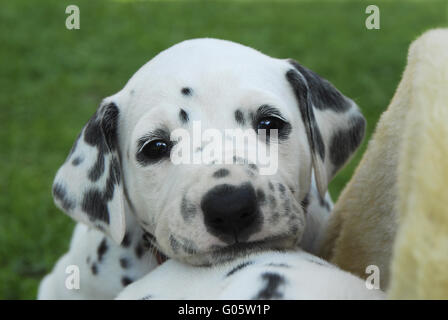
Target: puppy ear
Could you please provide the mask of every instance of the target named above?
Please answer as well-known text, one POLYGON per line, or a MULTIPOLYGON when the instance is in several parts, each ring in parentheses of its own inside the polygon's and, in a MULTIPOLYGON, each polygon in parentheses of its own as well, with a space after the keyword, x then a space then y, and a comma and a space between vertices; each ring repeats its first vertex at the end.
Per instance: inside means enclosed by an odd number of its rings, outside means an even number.
POLYGON ((125 230, 125 224, 123 198, 123 189, 121 181, 121 172, 120 157, 118 147, 118 135, 119 109, 115 103, 103 103, 83 128, 72 148, 65 162, 59 169, 53 182, 53 195, 56 205, 75 220, 96 228, 111 236, 117 243, 121 243, 125 230))
POLYGON ((294 60, 287 60, 291 67, 286 74, 286 78, 292 87, 298 103, 310 147, 312 161, 318 190, 322 198, 324 197, 329 183, 336 173, 341 169, 354 153, 363 140, 366 122, 363 116, 354 102, 340 93, 332 84, 312 71, 302 66, 294 60))

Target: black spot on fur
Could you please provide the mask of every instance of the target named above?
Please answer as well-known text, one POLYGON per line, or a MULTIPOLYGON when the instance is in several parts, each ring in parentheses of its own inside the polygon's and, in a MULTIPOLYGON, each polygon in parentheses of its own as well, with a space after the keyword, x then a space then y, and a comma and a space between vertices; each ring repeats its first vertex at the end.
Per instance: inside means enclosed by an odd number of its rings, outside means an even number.
POLYGON ((125 269, 129 268, 130 264, 130 261, 128 259, 124 258, 120 258, 119 262, 121 267, 124 269, 125 269))
POLYGON ((283 297, 283 293, 278 290, 283 284, 284 286, 285 281, 284 277, 276 273, 268 272, 263 273, 261 277, 264 282, 264 287, 260 291, 253 299, 279 299, 283 297))
POLYGON ((129 247, 131 243, 131 237, 129 233, 130 232, 126 232, 121 243, 121 246, 125 248, 129 247))
POLYGON ((124 287, 125 287, 132 283, 133 281, 132 279, 126 276, 124 276, 121 278, 121 282, 124 287))
POLYGON ((84 132, 84 141, 88 144, 92 146, 96 147, 100 149, 104 152, 108 152, 105 138, 101 126, 101 121, 98 116, 98 110, 90 119, 86 125, 84 132))
POLYGON ((313 106, 308 85, 303 80, 296 70, 291 69, 286 73, 286 77, 292 87, 299 105, 300 113, 306 129, 308 141, 312 152, 318 154, 323 161, 325 158, 325 146, 319 129, 314 115, 313 106))
POLYGON ((243 269, 248 266, 254 263, 252 262, 254 261, 246 261, 248 262, 244 262, 238 265, 229 271, 226 275, 226 277, 228 277, 243 269))
POLYGON ((290 59, 289 61, 304 77, 307 81, 313 103, 317 109, 322 110, 330 109, 336 112, 345 112, 350 108, 350 104, 348 100, 329 82, 314 72, 304 67, 295 61, 290 59))
POLYGON ((103 238, 100 244, 97 249, 98 261, 101 262, 103 258, 105 253, 107 252, 108 248, 107 242, 106 238, 103 238))
POLYGON ((286 190, 285 186, 283 184, 279 183, 278 186, 279 190, 282 196, 283 195, 284 195, 286 190))
POLYGON ((186 111, 182 109, 181 109, 179 113, 179 117, 181 122, 183 123, 187 123, 189 121, 189 117, 186 111))
POLYGON ((343 165, 350 156, 357 148, 361 143, 364 136, 365 128, 366 123, 364 117, 355 117, 350 120, 350 124, 348 128, 341 129, 335 132, 331 138, 330 147, 330 159, 333 164, 335 168, 334 173, 343 165))
POLYGON ((72 164, 73 166, 77 166, 83 162, 84 158, 80 157, 75 157, 77 158, 73 159, 72 164))
POLYGON ((118 142, 117 144, 118 138, 117 133, 119 112, 118 108, 114 103, 110 103, 99 108, 99 109, 89 121, 86 126, 84 132, 84 139, 86 143, 97 148, 98 152, 96 161, 92 168, 89 169, 88 178, 93 182, 97 181, 104 173, 105 161, 104 157, 111 151, 115 151, 117 148, 118 142))
POLYGON ((189 222, 193 219, 197 212, 197 209, 195 205, 187 199, 185 195, 184 195, 181 201, 181 214, 184 220, 184 221, 189 222))
POLYGON ((137 246, 135 248, 135 253, 137 257, 138 258, 140 259, 143 255, 146 250, 145 251, 145 247, 143 243, 144 242, 138 242, 137 246))
POLYGON ((230 174, 229 170, 223 168, 218 170, 213 173, 213 177, 218 178, 220 178, 228 176, 230 174))
POLYGON ((118 161, 114 158, 112 158, 109 165, 109 175, 106 181, 106 189, 104 194, 104 198, 107 202, 113 198, 114 188, 115 190, 115 185, 119 183, 121 178, 120 174, 121 172, 118 161))
POLYGON ((234 114, 235 118, 236 121, 239 125, 244 126, 246 122, 244 116, 243 112, 242 111, 238 109, 239 110, 236 110, 234 114))
POLYGON ((188 87, 185 87, 181 89, 181 93, 185 96, 191 96, 193 92, 193 90, 192 89, 188 87))
POLYGON ((270 190, 273 191, 274 191, 274 186, 270 180, 268 183, 268 185, 270 190))
POLYGON ((91 271, 93 275, 99 274, 98 273, 98 268, 96 264, 97 263, 93 263, 91 266, 91 271))
POLYGON ((60 201, 62 206, 64 210, 68 211, 74 209, 76 205, 75 201, 68 199, 67 194, 66 188, 64 187, 60 184, 56 182, 53 186, 53 194, 54 198, 60 201))
POLYGON ((120 178, 119 175, 118 162, 112 159, 109 166, 109 176, 106 181, 106 190, 103 192, 96 188, 91 188, 84 193, 82 204, 82 208, 88 215, 91 221, 100 220, 108 224, 109 224, 109 211, 107 207, 107 203, 113 198, 114 189, 120 178))
POLYGON ((98 150, 97 159, 94 165, 89 169, 88 174, 88 178, 93 182, 97 181, 100 178, 104 172, 105 164, 104 154, 99 148, 98 150))
POLYGON ((88 214, 90 221, 99 220, 103 221, 109 225, 109 212, 105 201, 103 195, 101 191, 95 188, 90 188, 84 195, 82 205, 82 209, 88 214))
POLYGON ((307 212, 307 209, 310 201, 309 200, 309 192, 301 202, 301 205, 304 211, 307 212))

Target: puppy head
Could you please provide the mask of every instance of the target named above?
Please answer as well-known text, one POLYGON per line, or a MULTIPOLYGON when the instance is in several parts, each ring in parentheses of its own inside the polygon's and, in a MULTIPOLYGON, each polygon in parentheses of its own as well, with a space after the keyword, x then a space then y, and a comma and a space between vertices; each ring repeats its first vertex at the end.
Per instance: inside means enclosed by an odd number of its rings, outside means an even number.
POLYGON ((196 264, 207 264, 228 259, 243 252, 269 248, 289 248, 298 244, 303 233, 305 217, 304 205, 310 188, 312 169, 321 197, 325 194, 328 183, 361 143, 365 122, 356 105, 337 90, 327 81, 294 61, 271 58, 253 49, 227 41, 208 39, 184 41, 161 53, 140 69, 120 92, 104 100, 95 114, 82 130, 66 161, 56 175, 53 192, 57 205, 73 218, 103 231, 120 243, 125 232, 125 218, 127 214, 135 215, 155 246, 167 256, 196 264), (260 151, 270 155, 270 170, 259 160, 260 151))

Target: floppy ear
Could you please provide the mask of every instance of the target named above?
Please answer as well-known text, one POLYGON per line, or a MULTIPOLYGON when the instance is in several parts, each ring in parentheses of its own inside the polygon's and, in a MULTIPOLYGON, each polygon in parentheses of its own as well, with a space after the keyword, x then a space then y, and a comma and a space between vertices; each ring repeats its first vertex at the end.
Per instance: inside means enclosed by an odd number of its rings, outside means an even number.
POLYGON ((324 197, 329 183, 334 176, 350 158, 361 143, 365 133, 365 119, 354 102, 340 93, 332 84, 312 71, 302 66, 294 60, 287 60, 291 67, 286 74, 286 78, 292 87, 298 103, 310 147, 312 161, 318 190, 322 198, 324 197))
POLYGON ((123 190, 121 180, 121 170, 118 146, 118 135, 119 109, 115 103, 102 103, 94 115, 83 128, 72 148, 65 162, 59 169, 53 183, 53 195, 56 205, 75 220, 96 228, 111 236, 117 243, 121 243, 125 230, 125 225, 123 199, 123 190))

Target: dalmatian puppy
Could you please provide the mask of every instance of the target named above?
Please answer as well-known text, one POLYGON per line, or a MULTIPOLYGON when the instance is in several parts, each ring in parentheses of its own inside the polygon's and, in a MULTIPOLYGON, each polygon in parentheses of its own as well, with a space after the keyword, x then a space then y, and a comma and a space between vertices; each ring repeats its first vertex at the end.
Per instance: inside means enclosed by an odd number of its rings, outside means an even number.
POLYGON ((285 299, 289 300, 318 299, 385 299, 385 294, 380 290, 367 287, 365 281, 347 272, 343 271, 323 260, 303 251, 299 250, 286 252, 270 251, 250 254, 225 263, 211 267, 200 267, 187 265, 175 260, 168 261, 138 281, 125 288, 118 296, 118 300, 149 300, 156 299, 176 300, 191 299, 199 300, 268 299, 285 299))
POLYGON ((364 134, 365 120, 354 102, 343 95, 326 80, 292 60, 272 58, 248 47, 228 41, 213 39, 195 39, 182 42, 160 53, 141 68, 118 93, 104 99, 96 112, 83 128, 65 162, 57 172, 53 186, 54 201, 65 213, 80 223, 76 228, 69 251, 41 283, 38 295, 40 299, 63 298, 111 298, 125 286, 143 276, 167 258, 195 266, 214 265, 253 253, 273 249, 292 249, 300 245, 313 253, 332 206, 327 190, 328 182, 349 159, 361 142, 364 134), (255 143, 233 144, 220 153, 218 139, 196 139, 190 149, 185 132, 194 137, 200 124, 199 134, 205 131, 222 134, 223 141, 234 140, 227 130, 232 129, 248 132, 256 141, 256 147, 276 155, 274 171, 264 175, 264 165, 248 151, 255 143), (66 269, 69 264, 78 266, 82 281, 78 293, 65 289, 66 269), (201 157, 201 163, 174 163, 174 154, 201 157))

